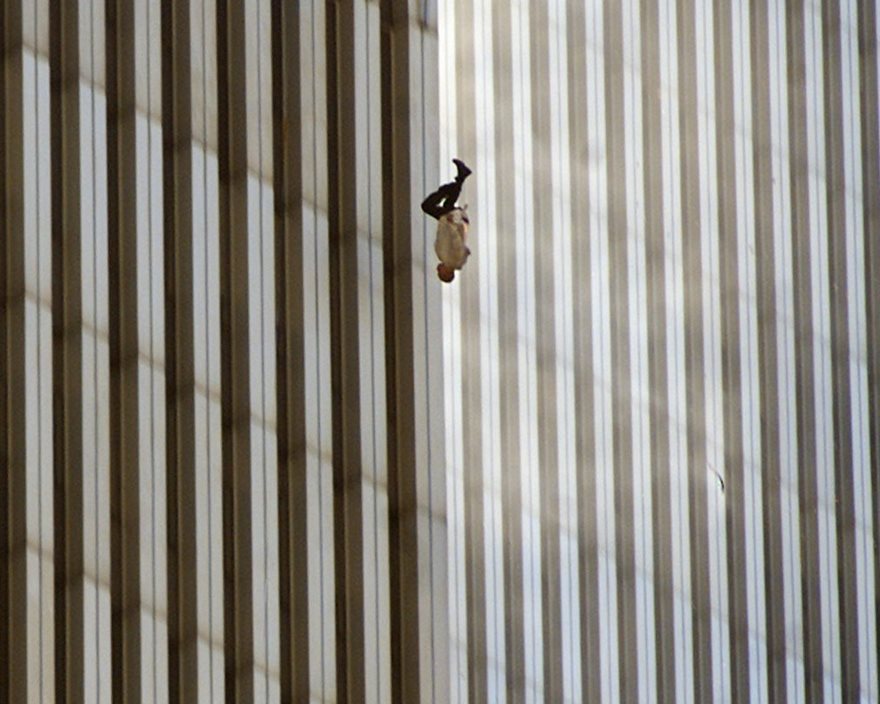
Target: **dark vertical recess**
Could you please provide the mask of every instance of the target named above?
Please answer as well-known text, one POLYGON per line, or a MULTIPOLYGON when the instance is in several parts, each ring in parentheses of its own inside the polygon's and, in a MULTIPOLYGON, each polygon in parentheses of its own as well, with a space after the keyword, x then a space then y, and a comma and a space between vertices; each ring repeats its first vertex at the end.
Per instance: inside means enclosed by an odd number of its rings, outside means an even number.
POLYGON ((53 419, 55 602, 55 699, 60 704, 73 704, 85 701, 84 680, 83 448, 82 431, 82 337, 80 151, 78 1, 50 4, 50 93, 52 106, 50 121, 51 160, 52 270, 53 419))
POLYGON ((666 289, 666 242, 664 228, 661 79, 659 10, 654 0, 641 0, 639 9, 641 33, 641 106, 643 119, 644 167, 644 188, 647 314, 648 338, 648 366, 650 397, 650 444, 652 471, 651 491, 652 499, 651 533, 653 546, 655 631, 652 635, 655 649, 657 698, 661 701, 675 700, 675 637, 670 482, 673 470, 670 453, 670 393, 667 368, 670 349, 666 311, 669 294, 666 289))
POLYGON ((197 643, 198 639, 197 608, 195 500, 194 351, 192 191, 192 124, 189 3, 179 0, 163 0, 161 5, 163 178, 163 226, 166 389, 166 470, 169 701, 173 704, 186 704, 198 699, 197 643))
MULTIPOLYGON (((412 205, 407 190, 394 180, 409 174, 409 126, 407 110, 401 120, 395 120, 394 112, 402 92, 407 99, 408 67, 405 62, 408 43, 405 20, 402 36, 396 37, 394 10, 391 0, 382 0, 380 50, 381 73, 382 151, 382 183, 394 185, 382 189, 383 236, 384 322, 386 337, 392 343, 386 345, 384 358, 386 367, 386 418, 388 431, 389 567, 390 582, 391 672, 400 672, 407 659, 418 655, 418 650, 404 653, 402 646, 403 630, 417 624, 417 618, 407 618, 404 607, 406 577, 416 565, 402 559, 402 546, 410 542, 404 524, 404 496, 416 490, 401 474, 400 458, 412 451, 412 396, 406 397, 407 373, 412 374, 412 359, 407 359, 404 350, 398 350, 398 334, 412 331, 412 313, 411 298, 406 294, 411 278, 407 264, 408 243, 405 239, 398 244, 395 223, 397 214, 395 206, 403 196, 402 221, 397 227, 409 228, 408 208, 412 205), (401 137, 402 149, 393 141, 396 133, 401 137), (402 51, 404 63, 398 66, 396 60, 402 51), (395 93, 396 86, 402 89, 395 93)), ((391 684, 392 702, 401 702, 407 683, 403 677, 393 677, 391 684)))
POLYGON ((42 637, 27 622, 28 580, 26 570, 27 533, 27 469, 25 412, 25 272, 23 115, 22 0, 4 0, 0 5, 0 45, 2 49, 0 75, 0 571, 4 576, 0 581, 0 701, 14 702, 28 699, 27 649, 21 645, 42 637))
POLYGON ((340 339, 342 332, 341 307, 343 303, 340 287, 342 273, 340 263, 341 246, 340 239, 341 220, 339 210, 341 186, 339 156, 340 149, 341 109, 338 88, 340 81, 337 51, 338 13, 337 0, 326 0, 326 52, 328 147, 328 220, 331 363, 333 479, 334 534, 335 602, 337 693, 340 702, 349 702, 347 635, 347 593, 346 544, 344 488, 344 467, 341 459, 345 436, 343 430, 343 409, 341 405, 343 375, 341 366, 342 358, 340 339))
MULTIPOLYGON (((418 108, 410 109, 423 99, 420 92, 413 94, 410 88, 421 81, 410 77, 422 67, 410 62, 424 57, 424 37, 420 37, 421 44, 411 43, 411 21, 409 3, 401 0, 383 0, 381 4, 381 76, 383 217, 384 299, 387 428, 388 426, 390 592, 392 700, 403 704, 429 697, 430 691, 421 692, 420 661, 424 653, 420 645, 420 630, 430 631, 431 623, 420 623, 420 598, 431 599, 430 592, 419 593, 419 560, 413 557, 419 553, 418 517, 424 508, 418 505, 418 471, 430 482, 429 467, 419 462, 417 447, 416 403, 420 402, 416 393, 414 336, 416 324, 425 325, 421 317, 429 313, 415 310, 413 249, 422 232, 412 230, 412 214, 419 211, 412 198, 414 178, 421 181, 422 165, 427 157, 427 144, 419 146, 423 137, 413 118, 419 114, 418 108)), ((425 70, 424 79, 436 82, 436 65, 425 70)), ((425 343, 440 352, 441 348, 426 339, 425 343)), ((430 28, 422 22, 420 29, 426 33, 430 28)))
POLYGON ((630 284, 628 275, 627 242, 628 237, 625 146, 627 137, 625 130, 623 32, 622 7, 614 2, 603 6, 603 31, 605 55, 605 95, 607 138, 607 173, 609 240, 610 292, 612 375, 612 412, 614 476, 615 546, 616 551, 620 697, 622 701, 637 701, 640 695, 638 685, 638 645, 633 513, 632 390, 630 357, 628 289, 630 284))
POLYGON ((247 704, 254 699, 254 670, 251 515, 250 418, 250 378, 248 338, 248 251, 247 154, 245 16, 243 4, 234 0, 219 0, 217 4, 217 63, 220 271, 221 408, 222 430, 224 619, 225 692, 227 700, 247 704))
POLYGON ((302 202, 303 198, 302 145, 300 8, 290 3, 272 2, 271 12, 274 202, 276 333, 276 379, 278 476, 280 687, 283 704, 306 701, 310 694, 309 659, 309 620, 307 506, 306 468, 308 451, 306 433, 304 283, 302 202))
MULTIPOLYGON (((342 450, 342 410, 338 401, 341 395, 341 370, 337 363, 339 359, 338 342, 341 332, 340 309, 340 245, 339 238, 340 218, 337 210, 340 194, 338 157, 339 151, 340 114, 338 91, 338 63, 336 55, 337 29, 337 0, 326 0, 325 41, 326 54, 328 207, 328 229, 331 356, 332 427, 334 514, 344 509, 339 489, 340 481, 339 461, 335 459, 342 450)), ((344 588, 346 577, 345 562, 338 550, 344 547, 344 522, 340 519, 334 519, 334 561, 336 585, 335 604, 337 695, 341 702, 347 701, 346 615, 344 588)))
MULTIPOLYGON (((748 596, 745 525, 746 477, 743 434, 743 405, 740 313, 739 306, 741 295, 739 273, 746 263, 739 260, 738 234, 736 152, 737 126, 735 121, 734 82, 740 80, 734 73, 732 39, 733 10, 740 0, 717 0, 713 6, 714 54, 713 58, 716 126, 716 173, 718 185, 718 238, 722 347, 721 352, 723 400, 722 405, 725 466, 713 468, 725 479, 724 504, 727 544, 727 579, 730 659, 728 663, 719 663, 719 667, 729 668, 732 701, 745 701, 751 698, 750 685, 748 596)), ((709 491, 721 490, 713 485, 709 491)))
POLYGON ((694 669, 693 694, 695 701, 710 704, 713 700, 713 669, 711 639, 709 555, 707 528, 707 461, 705 403, 705 372, 704 349, 700 194, 704 186, 700 182, 695 25, 694 0, 683 0, 677 6, 677 55, 679 82, 682 218, 682 249, 684 256, 685 350, 685 371, 688 382, 685 394, 687 408, 689 481, 688 492, 690 531, 691 604, 693 624, 693 663, 694 669))
POLYGON ((107 126, 108 246, 109 293, 110 429, 111 663, 112 698, 119 702, 141 702, 141 634, 139 485, 138 382, 137 203, 137 197, 146 198, 146 194, 137 192, 135 121, 135 55, 134 8, 131 0, 107 0, 105 7, 107 126))
MULTIPOLYGON (((460 279, 461 327, 452 333, 461 339, 461 371, 462 417, 474 420, 462 425, 464 490, 465 554, 466 567, 468 700, 477 704, 488 703, 488 657, 487 640, 495 635, 487 633, 486 610, 486 562, 483 505, 482 412, 480 345, 480 290, 478 277, 461 275, 460 279)), ((456 88, 458 156, 474 169, 476 178, 481 165, 476 159, 476 85, 475 81, 476 51, 474 43, 474 10, 472 2, 455 2, 455 74, 462 77, 456 88)), ((479 221, 479 211, 475 207, 470 217, 475 223, 479 221)), ((474 190, 474 180, 467 184, 474 190)))
POLYGON ((838 602, 841 684, 844 701, 856 701, 860 694, 859 635, 856 569, 854 471, 852 393, 850 382, 851 349, 849 344, 848 247, 846 204, 846 183, 844 169, 844 131, 850 127, 844 123, 842 83, 842 59, 840 19, 841 3, 836 0, 822 0, 823 88, 825 128, 826 201, 827 205, 831 334, 834 455, 834 505, 836 522, 837 584, 828 587, 838 589, 838 602))
POLYGON ((327 3, 328 156, 331 313, 331 343, 333 412, 333 463, 336 596, 337 690, 340 701, 362 701, 365 697, 364 589, 363 582, 362 448, 361 443, 360 375, 357 237, 358 179, 356 153, 359 130, 354 81, 356 62, 364 58, 355 56, 355 9, 351 0, 335 0, 327 3))
POLYGON ((524 592, 521 483, 522 469, 520 419, 520 392, 528 393, 526 389, 519 389, 519 335, 527 336, 527 331, 518 329, 518 300, 522 282, 517 277, 519 258, 517 230, 526 224, 516 222, 516 189, 515 138, 513 132, 513 114, 519 107, 513 103, 513 83, 519 78, 513 76, 511 14, 511 3, 495 3, 492 7, 492 35, 495 118, 496 223, 498 232, 496 257, 498 276, 499 374, 502 483, 502 530, 505 537, 503 548, 504 588, 505 654, 507 701, 513 704, 526 701, 526 677, 524 615, 525 611, 524 592))
POLYGON ((752 151, 754 174, 754 224, 756 253, 756 276, 758 307, 758 348, 760 395, 761 472, 762 478, 764 583, 759 588, 763 589, 766 603, 767 672, 769 700, 774 701, 787 701, 785 611, 784 585, 781 567, 783 563, 780 446, 781 441, 779 408, 781 403, 777 369, 781 351, 778 344, 775 261, 783 254, 774 250, 774 205, 773 146, 771 128, 769 40, 767 0, 750 0, 750 29, 752 104, 752 151))
MULTIPOLYGON (((877 3, 858 2, 858 36, 862 179, 862 208, 864 232, 857 235, 864 238, 866 301, 866 336, 869 424, 872 510, 873 518, 873 556, 875 580, 874 600, 876 632, 880 633, 880 413, 876 412, 880 405, 880 196, 880 132, 880 78, 877 65, 877 3)), ((875 675, 880 680, 880 667, 875 675)))
POLYGON ((579 0, 567 0, 567 42, 570 49, 568 85, 569 95, 570 156, 572 206, 572 264, 574 343, 575 454, 579 551, 578 560, 580 621, 581 673, 582 698, 587 703, 601 700, 601 648, 598 575, 599 571, 596 507, 596 451, 592 329, 590 231, 590 209, 598 206, 589 200, 590 145, 587 118, 587 93, 586 6, 579 0))
POLYGON ((797 401, 796 409, 798 442, 798 486, 800 519, 801 581, 806 701, 819 701, 823 695, 823 673, 819 558, 818 551, 818 523, 816 490, 817 450, 815 405, 812 303, 812 285, 810 273, 811 236, 810 227, 809 174, 804 33, 805 28, 804 7, 799 2, 786 5, 786 29, 789 135, 791 155, 789 164, 791 183, 793 274, 795 291, 794 312, 797 401))

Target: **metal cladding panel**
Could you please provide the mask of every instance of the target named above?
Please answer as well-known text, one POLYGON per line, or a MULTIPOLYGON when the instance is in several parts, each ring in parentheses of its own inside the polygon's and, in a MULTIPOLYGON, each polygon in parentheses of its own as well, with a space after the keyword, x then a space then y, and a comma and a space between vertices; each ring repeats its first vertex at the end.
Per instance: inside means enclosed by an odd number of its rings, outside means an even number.
POLYGON ((0 0, 0 570, 0 702, 317 702, 878 701, 878 566, 880 562, 880 17, 874 0, 245 0, 0 0), (471 257, 449 285, 438 280, 433 246, 436 224, 418 208, 423 197, 451 177, 453 156, 473 168, 460 200, 469 205, 471 257))
POLYGON ((444 292, 448 439, 450 580, 454 701, 724 701, 877 700, 877 493, 878 489, 876 308, 877 30, 876 3, 676 0, 461 2, 441 3, 441 164, 458 155, 475 170, 462 199, 470 203, 473 256, 458 282, 444 292))

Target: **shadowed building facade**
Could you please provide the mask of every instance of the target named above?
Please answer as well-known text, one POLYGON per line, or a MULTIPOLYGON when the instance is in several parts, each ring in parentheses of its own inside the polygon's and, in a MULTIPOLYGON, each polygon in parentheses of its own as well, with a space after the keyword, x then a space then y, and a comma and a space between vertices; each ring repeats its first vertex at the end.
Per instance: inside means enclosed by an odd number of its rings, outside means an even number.
POLYGON ((0 0, 0 545, 0 702, 358 702, 877 701, 880 426, 880 141, 877 4, 858 0, 301 0, 0 0), (470 204, 472 258, 449 287, 435 277, 434 222, 418 210, 423 196, 453 175, 453 155, 474 168, 461 200, 470 204))
POLYGON ((436 71, 436 11, 430 6, 394 1, 291 2, 202 0, 3 1, 2 146, 2 496, 3 556, 0 701, 70 701, 430 701, 447 688, 441 305, 417 204, 437 173, 437 130, 422 123, 438 114, 438 93, 420 90, 425 76, 436 71))

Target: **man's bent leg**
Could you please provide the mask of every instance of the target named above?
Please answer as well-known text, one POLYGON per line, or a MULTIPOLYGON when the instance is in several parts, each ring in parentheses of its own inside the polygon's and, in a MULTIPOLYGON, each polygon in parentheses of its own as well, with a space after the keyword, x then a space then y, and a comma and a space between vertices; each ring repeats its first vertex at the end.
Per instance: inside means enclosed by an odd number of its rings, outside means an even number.
POLYGON ((438 190, 430 194, 421 204, 422 210, 427 214, 438 219, 455 208, 455 204, 460 193, 461 189, 461 184, 457 182, 451 182, 441 186, 438 190))

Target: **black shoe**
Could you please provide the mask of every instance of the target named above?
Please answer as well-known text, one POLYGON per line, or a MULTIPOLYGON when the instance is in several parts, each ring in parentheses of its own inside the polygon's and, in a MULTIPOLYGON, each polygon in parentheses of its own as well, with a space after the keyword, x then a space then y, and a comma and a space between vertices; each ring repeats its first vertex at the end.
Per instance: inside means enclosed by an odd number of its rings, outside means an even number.
POLYGON ((462 160, 455 158, 451 161, 456 165, 458 172, 456 179, 457 183, 461 183, 472 173, 471 169, 466 166, 462 160))

